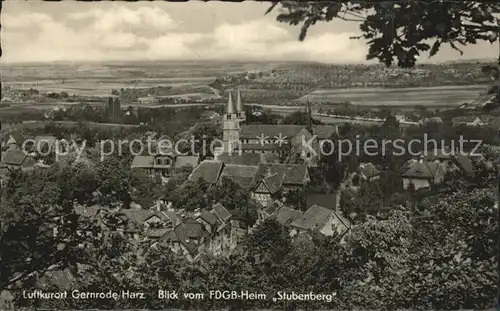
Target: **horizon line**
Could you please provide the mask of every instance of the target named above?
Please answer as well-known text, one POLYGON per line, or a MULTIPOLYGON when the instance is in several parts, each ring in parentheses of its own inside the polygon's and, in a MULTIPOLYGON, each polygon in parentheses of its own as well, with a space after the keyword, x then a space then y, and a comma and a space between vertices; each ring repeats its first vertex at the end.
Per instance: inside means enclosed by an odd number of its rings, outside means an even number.
MULTIPOLYGON (((203 60, 197 59, 175 60, 146 60, 148 59, 140 60, 71 60, 49 61, 22 61, 4 62, 0 57, 0 66, 33 65, 58 65, 81 64, 99 64, 108 63, 112 64, 137 63, 213 63, 220 63, 224 62, 231 63, 296 63, 315 64, 341 66, 357 65, 372 66, 385 66, 384 64, 377 62, 376 63, 368 61, 360 62, 338 63, 334 63, 309 60, 275 60, 271 59, 267 60, 254 60, 250 59, 246 60, 238 59, 207 59, 203 60)), ((423 61, 417 62, 415 68, 419 65, 435 65, 459 63, 490 62, 496 62, 496 58, 492 57, 493 58, 476 58, 466 59, 448 60, 440 62, 435 62, 423 61)), ((397 67, 396 65, 392 65, 389 67, 397 67)))

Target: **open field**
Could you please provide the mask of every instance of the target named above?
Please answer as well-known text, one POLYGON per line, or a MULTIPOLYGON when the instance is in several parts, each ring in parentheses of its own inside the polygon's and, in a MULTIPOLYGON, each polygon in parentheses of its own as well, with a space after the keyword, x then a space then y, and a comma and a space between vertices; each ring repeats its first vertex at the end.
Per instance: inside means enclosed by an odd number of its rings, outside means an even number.
POLYGON ((486 89, 486 85, 468 85, 464 86, 449 86, 427 87, 403 88, 371 88, 320 90, 315 91, 301 98, 299 101, 304 102, 308 100, 312 103, 329 102, 350 102, 354 104, 365 106, 378 106, 382 105, 389 106, 414 106, 418 105, 427 106, 455 106, 460 105, 466 102, 472 102, 478 98, 480 94, 486 89))
POLYGON ((58 92, 65 91, 71 94, 90 96, 109 96, 112 89, 131 88, 145 88, 157 86, 167 86, 180 87, 188 85, 194 85, 205 86, 213 81, 218 76, 231 74, 243 71, 263 69, 267 69, 273 63, 255 63, 251 62, 233 63, 228 64, 221 62, 113 62, 115 63, 69 64, 42 64, 2 65, 2 85, 23 89, 33 88, 43 92, 58 92))
POLYGON ((2 65, 2 82, 4 86, 26 89, 33 88, 43 92, 53 91, 58 92, 65 91, 71 94, 90 96, 109 96, 113 89, 118 90, 122 88, 145 88, 163 86, 170 86, 174 88, 160 96, 177 97, 190 101, 190 96, 194 99, 215 99, 220 95, 224 96, 225 91, 240 85, 244 101, 264 105, 277 105, 284 106, 293 105, 292 100, 297 100, 299 105, 307 99, 314 103, 328 102, 333 103, 350 102, 355 105, 372 106, 413 107, 417 105, 432 107, 450 107, 473 101, 485 90, 484 81, 480 79, 478 64, 446 65, 424 65, 410 72, 396 69, 386 69, 380 66, 328 65, 323 64, 264 62, 132 62, 103 64, 40 64, 2 65), (376 83, 393 79, 400 81, 410 80, 417 84, 421 81, 438 81, 430 86, 418 87, 401 87, 396 88, 376 87, 361 87, 355 82, 359 79, 376 83), (325 86, 328 81, 337 81, 341 78, 353 80, 358 87, 352 88, 325 86), (216 86, 212 87, 216 78, 221 82, 216 86), (447 85, 437 87, 441 83, 447 85))

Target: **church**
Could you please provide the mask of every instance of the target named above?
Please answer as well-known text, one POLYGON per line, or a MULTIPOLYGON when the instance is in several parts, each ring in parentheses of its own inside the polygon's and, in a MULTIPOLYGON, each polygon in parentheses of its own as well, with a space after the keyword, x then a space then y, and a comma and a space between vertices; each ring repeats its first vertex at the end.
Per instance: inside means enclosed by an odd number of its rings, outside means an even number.
POLYGON ((322 141, 329 139, 338 131, 337 125, 319 125, 313 126, 310 105, 306 104, 305 111, 308 118, 305 125, 273 124, 245 124, 246 120, 246 113, 240 90, 238 88, 236 96, 236 103, 234 103, 232 92, 229 92, 228 101, 222 116, 223 138, 223 145, 222 150, 218 152, 219 157, 228 159, 246 154, 260 154, 264 156, 273 155, 277 157, 282 147, 287 147, 292 156, 300 157, 307 165, 313 166, 320 157, 321 152, 319 152, 322 141), (312 152, 308 146, 313 146, 316 152, 312 152), (313 143, 308 144, 312 139, 313 143))

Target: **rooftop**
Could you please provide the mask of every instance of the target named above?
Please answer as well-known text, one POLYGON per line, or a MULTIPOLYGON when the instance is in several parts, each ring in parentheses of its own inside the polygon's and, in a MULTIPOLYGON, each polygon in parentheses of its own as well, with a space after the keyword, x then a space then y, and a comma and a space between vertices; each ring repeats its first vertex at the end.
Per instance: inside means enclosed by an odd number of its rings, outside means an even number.
POLYGON ((297 219, 291 224, 292 226, 300 229, 309 230, 317 230, 321 228, 327 221, 332 214, 332 210, 326 208, 315 204, 312 206, 297 219))

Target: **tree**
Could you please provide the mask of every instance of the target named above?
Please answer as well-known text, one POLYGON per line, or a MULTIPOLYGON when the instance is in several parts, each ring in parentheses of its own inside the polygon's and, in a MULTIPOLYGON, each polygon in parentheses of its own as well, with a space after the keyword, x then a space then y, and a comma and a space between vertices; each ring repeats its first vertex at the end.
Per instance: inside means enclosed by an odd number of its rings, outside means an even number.
POLYGON ((268 9, 269 14, 278 4, 282 10, 277 17, 277 21, 301 26, 299 40, 305 40, 309 28, 319 22, 331 22, 334 18, 359 23, 359 28, 362 34, 354 38, 368 40, 369 51, 366 59, 377 59, 389 67, 396 58, 398 67, 409 68, 414 66, 421 52, 428 51, 430 56, 434 56, 444 43, 463 54, 458 45, 463 46, 476 43, 480 41, 488 41, 492 43, 499 39, 499 26, 496 16, 500 11, 500 4, 479 2, 474 1, 466 2, 432 1, 407 2, 403 4, 389 1, 377 2, 356 1, 336 2, 315 2, 283 1, 275 3, 268 9), (434 41, 432 45, 427 44, 430 39, 434 41))
POLYGON ((42 274, 48 269, 55 266, 64 267, 80 261, 80 247, 83 243, 94 242, 79 234, 79 230, 86 228, 93 232, 92 223, 78 217, 73 208, 72 201, 64 187, 64 183, 69 181, 61 179, 56 168, 47 170, 37 170, 27 173, 17 170, 12 172, 9 176, 9 180, 2 195, 2 201, 0 207, 0 218, 1 222, 0 235, 0 291, 8 286, 24 282, 32 277, 42 274))
POLYGON ((98 191, 104 196, 100 199, 102 204, 107 205, 121 203, 127 208, 131 202, 131 172, 128 165, 122 163, 117 159, 113 157, 109 157, 103 161, 98 163, 96 170, 96 176, 98 183, 98 191))

